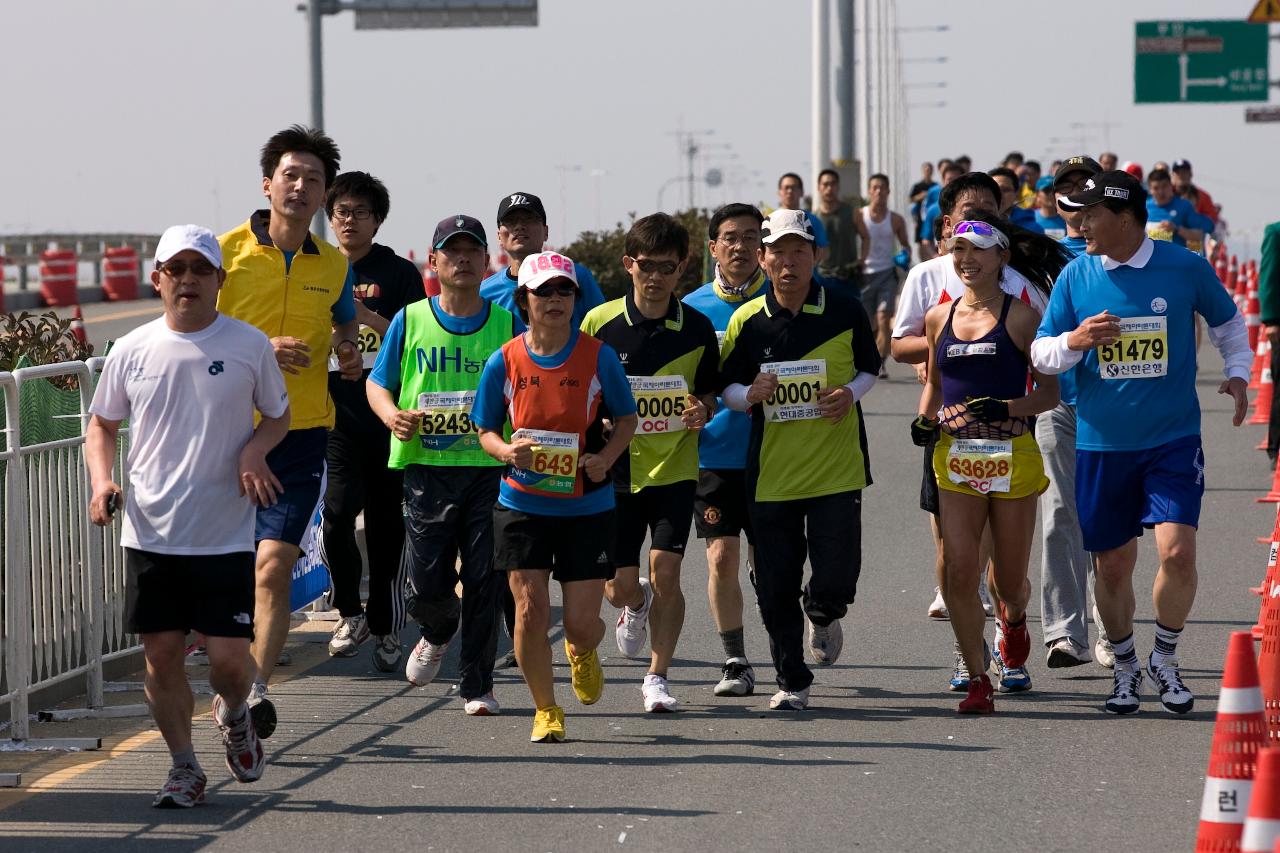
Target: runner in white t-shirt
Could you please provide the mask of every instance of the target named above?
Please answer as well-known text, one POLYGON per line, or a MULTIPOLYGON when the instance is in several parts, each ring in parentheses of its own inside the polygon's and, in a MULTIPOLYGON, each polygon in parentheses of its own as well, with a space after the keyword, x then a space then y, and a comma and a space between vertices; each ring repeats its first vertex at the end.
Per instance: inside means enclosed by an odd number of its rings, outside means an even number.
POLYGON ((216 295, 225 278, 218 241, 209 229, 190 225, 169 227, 157 245, 152 282, 164 300, 165 315, 120 338, 107 360, 91 406, 92 418, 86 432, 85 454, 93 488, 89 511, 95 525, 109 526, 124 490, 112 478, 120 422, 129 419, 130 445, 125 467, 129 484, 121 540, 126 552, 128 629, 142 635, 147 669, 145 693, 155 721, 172 753, 173 767, 152 805, 163 808, 191 807, 203 801, 206 778, 196 759, 191 742, 192 694, 185 673, 184 648, 187 631, 198 631, 206 637, 215 718, 224 739, 227 766, 239 782, 257 781, 266 761, 246 704, 256 668, 248 650, 253 635, 255 506, 274 504, 282 486, 266 465, 266 455, 288 431, 289 409, 284 380, 268 338, 255 328, 216 311, 216 295))

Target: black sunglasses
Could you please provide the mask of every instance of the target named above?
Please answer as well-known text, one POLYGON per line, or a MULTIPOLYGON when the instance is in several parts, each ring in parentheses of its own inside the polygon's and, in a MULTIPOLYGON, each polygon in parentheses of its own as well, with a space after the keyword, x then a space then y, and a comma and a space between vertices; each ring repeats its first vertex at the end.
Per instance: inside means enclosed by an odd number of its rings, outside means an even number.
POLYGON ((530 291, 533 295, 544 299, 556 295, 567 298, 577 295, 577 286, 567 281, 562 282, 549 282, 544 284, 537 288, 530 291))
POLYGON ((195 276, 207 276, 212 274, 218 269, 207 260, 198 259, 189 263, 184 261, 169 261, 159 266, 160 270, 173 279, 181 278, 190 270, 195 276))

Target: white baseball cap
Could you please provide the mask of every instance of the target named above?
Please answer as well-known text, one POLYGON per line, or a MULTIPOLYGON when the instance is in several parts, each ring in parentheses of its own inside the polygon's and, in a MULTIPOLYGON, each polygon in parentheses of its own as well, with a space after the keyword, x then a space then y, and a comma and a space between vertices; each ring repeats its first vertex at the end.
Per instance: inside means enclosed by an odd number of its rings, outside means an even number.
POLYGON ((216 267, 222 267, 222 255, 219 242, 211 230, 194 224, 171 226, 165 230, 156 246, 154 261, 157 268, 184 250, 193 250, 199 253, 216 267))
POLYGON ((569 258, 555 251, 545 251, 525 258, 518 271, 518 286, 533 291, 548 281, 559 278, 568 279, 577 288, 578 284, 574 262, 569 258))
POLYGON ((813 227, 805 211, 779 208, 774 210, 764 221, 761 228, 762 234, 761 243, 770 244, 786 235, 791 234, 798 235, 810 242, 815 242, 815 235, 813 227))

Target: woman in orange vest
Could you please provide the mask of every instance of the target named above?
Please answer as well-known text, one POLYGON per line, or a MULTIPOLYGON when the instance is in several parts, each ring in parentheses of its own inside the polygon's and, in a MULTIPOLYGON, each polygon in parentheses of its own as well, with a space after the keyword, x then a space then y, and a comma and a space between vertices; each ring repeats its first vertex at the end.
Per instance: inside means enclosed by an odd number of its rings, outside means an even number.
POLYGON ((563 710, 555 701, 550 647, 546 638, 550 620, 549 582, 553 576, 561 583, 565 640, 575 694, 586 706, 597 702, 603 690, 603 674, 596 649, 606 629, 599 615, 605 582, 613 577, 614 495, 608 472, 632 439, 637 423, 635 404, 623 366, 613 348, 588 335, 580 334, 572 319, 575 300, 581 297, 572 260, 553 251, 526 257, 519 270, 515 303, 529 330, 502 346, 486 363, 471 416, 483 450, 506 465, 494 514, 495 570, 505 571, 518 608, 514 641, 517 659, 537 708, 531 738, 535 742, 563 742, 565 735, 563 710))

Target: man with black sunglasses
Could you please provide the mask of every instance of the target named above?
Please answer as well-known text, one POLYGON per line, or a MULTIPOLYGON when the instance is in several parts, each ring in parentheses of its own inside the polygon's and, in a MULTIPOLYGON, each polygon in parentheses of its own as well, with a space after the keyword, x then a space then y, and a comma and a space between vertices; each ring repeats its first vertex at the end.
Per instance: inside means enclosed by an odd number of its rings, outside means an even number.
POLYGON ((254 631, 254 508, 274 506, 283 490, 266 457, 288 432, 290 410, 284 380, 267 337, 252 326, 219 313, 215 301, 225 278, 219 244, 210 230, 189 224, 168 228, 158 241, 151 281, 164 302, 164 315, 121 338, 108 356, 91 407, 92 417, 86 432, 85 456, 93 487, 89 516, 96 525, 109 526, 123 493, 112 477, 120 422, 130 420, 131 444, 126 465, 132 489, 125 497, 121 541, 126 553, 128 630, 141 634, 147 668, 145 691, 150 710, 172 756, 172 769, 152 805, 162 808, 188 808, 203 802, 207 779, 194 753, 191 736, 193 698, 185 671, 184 641, 188 630, 204 634, 210 666, 214 719, 223 735, 227 766, 239 783, 259 779, 266 759, 246 704, 257 669, 249 650, 254 631))
POLYGON ((621 609, 615 632, 619 650, 628 657, 639 656, 652 624, 651 665, 641 685, 645 712, 671 712, 679 706, 668 690, 667 673, 684 620, 685 601, 680 586, 680 569, 690 530, 698 475, 698 434, 713 413, 719 353, 714 327, 706 316, 681 302, 674 293, 688 260, 689 236, 685 228, 664 212, 637 219, 626 235, 623 265, 631 275, 632 289, 626 296, 591 310, 583 321, 582 330, 611 345, 623 362, 637 407, 638 426, 628 451, 612 466, 617 511, 616 574, 605 586, 610 604, 621 609), (647 534, 651 537, 647 579, 640 576, 640 553, 647 534))
POLYGON ((389 466, 403 470, 403 509, 410 588, 408 609, 421 628, 421 637, 405 663, 407 681, 424 686, 436 677, 450 642, 461 629, 460 692, 466 715, 487 716, 500 712, 493 690, 498 592, 501 580, 494 572, 493 506, 497 502, 502 465, 480 448, 477 429, 470 416, 484 365, 490 356, 525 327, 509 311, 480 297, 478 288, 487 264, 487 237, 478 219, 456 214, 437 224, 428 262, 439 277, 442 293, 399 310, 390 324, 366 387, 371 410, 393 434, 389 466), (461 579, 461 602, 454 591, 461 579))

